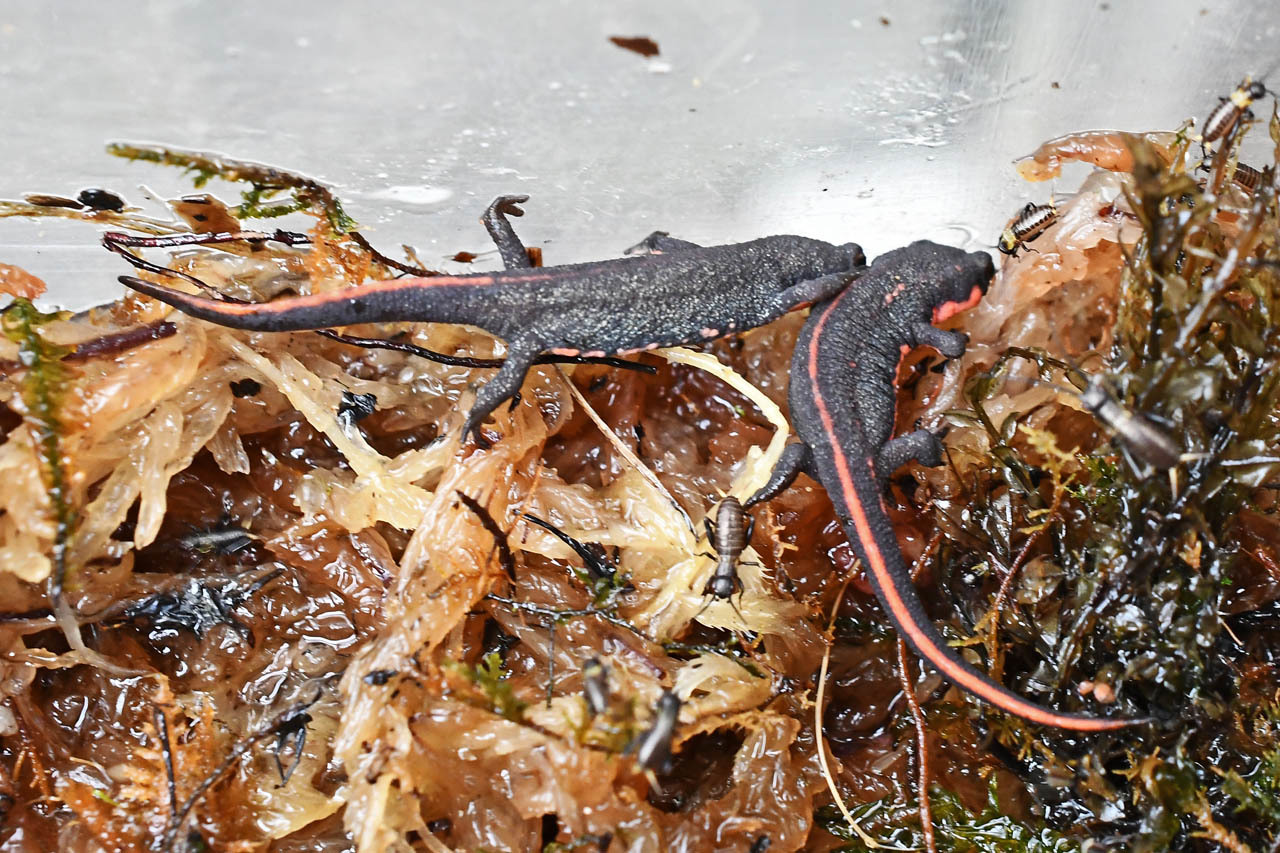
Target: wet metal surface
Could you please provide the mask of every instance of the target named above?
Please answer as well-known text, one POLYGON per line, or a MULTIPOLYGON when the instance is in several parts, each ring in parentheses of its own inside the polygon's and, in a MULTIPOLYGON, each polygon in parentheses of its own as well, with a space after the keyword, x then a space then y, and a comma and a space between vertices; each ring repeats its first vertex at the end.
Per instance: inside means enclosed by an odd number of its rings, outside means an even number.
MULTIPOLYGON (((315 175, 335 185, 370 238, 389 251, 410 242, 435 265, 460 250, 485 253, 475 269, 497 265, 477 218, 493 195, 530 194, 519 232, 553 264, 611 256, 656 228, 705 244, 787 232, 863 244, 870 256, 922 236, 971 247, 993 244, 1004 222, 1026 201, 1046 201, 1053 187, 1020 183, 1010 163, 1048 137, 1083 128, 1170 129, 1192 114, 1200 118, 1248 72, 1265 72, 1279 56, 1280 6, 1215 0, 1094 3, 953 2, 780 4, 740 0, 527 3, 507 0, 468 4, 298 2, 238 6, 203 1, 21 4, 0 3, 0 71, 8 125, 0 141, 0 198, 102 185, 143 204, 142 184, 164 199, 191 189, 176 171, 115 160, 102 151, 106 140, 158 141, 263 161, 315 175), (614 45, 609 36, 649 36, 661 51, 650 59, 614 45)), ((78 222, 0 220, 0 260, 25 266, 51 284, 50 304, 79 308, 118 296, 123 263, 97 246, 97 229, 78 222)), ((1069 173, 1056 189, 1070 191, 1078 177, 1069 173)))

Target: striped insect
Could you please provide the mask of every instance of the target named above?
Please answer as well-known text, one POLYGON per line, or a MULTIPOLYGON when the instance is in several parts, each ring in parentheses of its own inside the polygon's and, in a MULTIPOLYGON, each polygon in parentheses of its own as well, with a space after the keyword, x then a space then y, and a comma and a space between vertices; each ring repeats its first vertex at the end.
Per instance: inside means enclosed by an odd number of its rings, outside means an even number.
POLYGON ((595 717, 605 713, 609 705, 608 670, 597 657, 592 657, 582 665, 583 692, 590 717, 595 717))
POLYGON ((1059 214, 1055 204, 1051 200, 1048 204, 1038 205, 1029 202, 1007 225, 1001 235, 996 247, 1000 252, 1016 258, 1019 250, 1030 250, 1028 244, 1044 233, 1057 219, 1059 214))
POLYGON ((1132 411, 1119 402, 1102 381, 1095 376, 1080 395, 1081 404, 1103 424, 1109 428, 1132 455, 1148 465, 1161 470, 1174 469, 1182 460, 1181 450, 1165 432, 1145 417, 1132 411))
POLYGON ((1242 162, 1237 162, 1232 174, 1232 179, 1235 183, 1251 192, 1255 192, 1259 187, 1263 180, 1263 172, 1242 162))
POLYGON ((1246 76, 1228 97, 1220 99, 1219 103, 1206 118, 1201 136, 1202 147, 1225 137, 1240 125, 1242 119, 1247 120, 1252 117, 1250 109, 1254 101, 1263 97, 1268 91, 1264 85, 1246 76))
POLYGON ((703 518, 708 540, 716 555, 705 554, 717 560, 714 571, 704 587, 703 594, 723 601, 735 594, 741 595, 743 588, 737 570, 741 556, 749 543, 754 526, 754 519, 746 514, 739 500, 731 495, 724 498, 718 506, 714 524, 709 517, 703 518))
POLYGON ((663 692, 656 705, 654 719, 650 726, 627 747, 626 753, 634 753, 636 763, 641 769, 663 772, 669 767, 671 759, 671 748, 682 702, 674 693, 668 690, 663 692))

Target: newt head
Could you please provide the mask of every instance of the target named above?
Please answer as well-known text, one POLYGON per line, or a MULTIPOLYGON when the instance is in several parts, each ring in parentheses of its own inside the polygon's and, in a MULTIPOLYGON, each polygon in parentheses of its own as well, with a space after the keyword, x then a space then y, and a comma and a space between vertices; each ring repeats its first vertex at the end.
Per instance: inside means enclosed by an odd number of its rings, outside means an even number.
POLYGON ((849 265, 846 269, 857 269, 866 266, 866 257, 864 251, 858 244, 851 242, 837 246, 837 250, 847 258, 849 265))
POLYGON ((986 292, 995 270, 991 256, 985 252, 967 252, 961 249, 928 241, 917 241, 904 248, 887 253, 876 260, 873 269, 883 263, 887 269, 896 269, 895 281, 907 283, 892 301, 906 301, 904 316, 931 317, 933 322, 940 322, 976 304, 986 292))

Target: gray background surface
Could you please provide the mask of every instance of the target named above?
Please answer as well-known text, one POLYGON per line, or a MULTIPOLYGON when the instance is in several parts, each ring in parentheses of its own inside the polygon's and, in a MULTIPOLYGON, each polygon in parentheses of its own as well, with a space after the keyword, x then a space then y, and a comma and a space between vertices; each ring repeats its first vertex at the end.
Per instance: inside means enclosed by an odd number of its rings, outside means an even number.
MULTIPOLYGON (((1021 184, 1010 163, 1048 137, 1085 128, 1157 129, 1202 116, 1248 72, 1266 73, 1279 55, 1280 4, 1204 0, 1165 2, 874 2, 789 4, 742 0, 529 3, 516 0, 426 4, 410 2, 12 2, 0 2, 0 77, 7 119, 0 140, 0 198, 104 185, 141 204, 144 184, 160 197, 175 197, 191 187, 176 171, 116 160, 102 151, 106 140, 156 141, 211 150, 299 170, 334 184, 370 238, 388 251, 411 242, 429 265, 460 250, 489 251, 476 217, 499 192, 532 195, 518 229, 529 244, 545 246, 547 264, 612 256, 656 227, 704 244, 786 232, 863 244, 871 255, 921 236, 973 247, 990 245, 1019 204, 1073 188, 1077 174, 1050 186, 1021 184), (662 53, 650 60, 610 44, 609 35, 648 35, 662 53)), ((0 219, 0 260, 25 266, 51 284, 49 304, 78 308, 118 296, 123 263, 97 246, 97 229, 83 223, 0 219)), ((475 268, 498 265, 491 252, 475 268)))

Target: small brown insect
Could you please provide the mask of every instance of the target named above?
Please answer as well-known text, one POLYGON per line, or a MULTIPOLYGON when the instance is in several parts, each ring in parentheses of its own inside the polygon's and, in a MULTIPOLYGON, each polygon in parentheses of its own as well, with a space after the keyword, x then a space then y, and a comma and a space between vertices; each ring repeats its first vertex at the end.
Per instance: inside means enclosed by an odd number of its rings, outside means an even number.
POLYGON ((1179 449, 1165 432, 1142 415, 1133 412, 1120 403, 1100 380, 1094 377, 1080 396, 1081 404, 1101 422, 1115 433, 1126 449, 1143 462, 1163 470, 1173 469, 1181 462, 1182 456, 1179 449))
POLYGON ((727 496, 721 502, 717 510, 714 526, 709 518, 704 518, 708 540, 716 552, 716 566, 702 593, 720 599, 727 599, 736 593, 742 593, 742 585, 737 573, 738 562, 750 540, 755 520, 747 516, 739 500, 733 496, 727 496))
POLYGON ((592 657, 582 665, 583 691, 589 712, 592 717, 602 714, 607 710, 609 703, 608 670, 598 658, 592 657))
POLYGON ((1058 212, 1054 202, 1043 205, 1027 204, 1014 219, 1010 221, 1002 233, 997 245, 998 251, 1015 258, 1019 250, 1028 248, 1027 244, 1035 240, 1057 220, 1058 212))
POLYGON ((1206 119, 1202 133, 1202 146, 1224 137, 1236 127, 1242 118, 1252 117, 1249 109, 1253 102, 1267 94, 1267 89, 1260 83, 1246 76, 1229 97, 1222 98, 1206 119))
POLYGON ((1232 176, 1233 181, 1251 192, 1256 191, 1261 184, 1263 179, 1263 175, 1261 171, 1243 163, 1237 163, 1232 176))
POLYGON ((641 768, 655 770, 661 773, 670 764, 672 743, 682 701, 670 690, 663 692, 656 705, 655 715, 652 725, 632 742, 627 751, 635 753, 636 764, 641 768))

